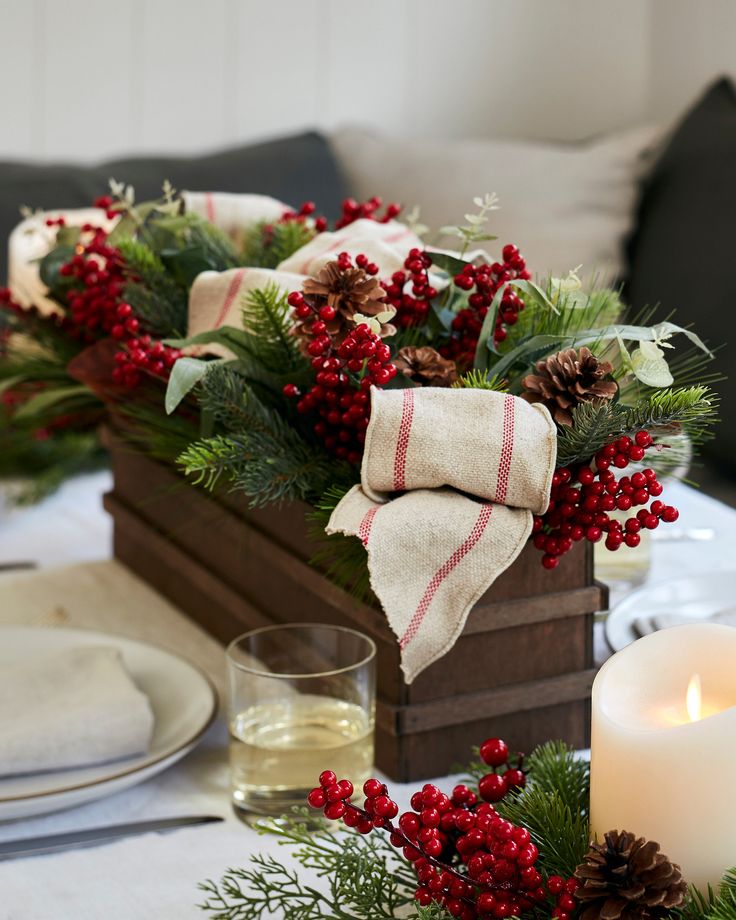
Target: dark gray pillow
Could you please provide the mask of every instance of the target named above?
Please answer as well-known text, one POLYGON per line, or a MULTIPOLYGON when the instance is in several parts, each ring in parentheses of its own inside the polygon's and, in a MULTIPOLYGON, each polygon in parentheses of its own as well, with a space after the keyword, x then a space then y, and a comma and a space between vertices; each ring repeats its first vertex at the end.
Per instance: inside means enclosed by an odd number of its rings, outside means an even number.
POLYGON ((326 139, 316 131, 305 133, 198 157, 139 157, 116 160, 90 167, 68 164, 36 164, 20 162, 0 162, 0 280, 7 278, 7 248, 4 242, 20 219, 19 206, 48 209, 85 207, 90 205, 96 196, 107 193, 110 176, 134 186, 138 201, 154 198, 160 194, 163 179, 169 179, 176 189, 208 190, 257 193, 272 196, 296 206, 309 199, 316 202, 319 212, 332 219, 338 216, 346 189, 335 158, 326 139))
POLYGON ((680 123, 642 191, 635 231, 628 245, 628 273, 627 298, 634 308, 660 303, 663 313, 675 310, 674 320, 681 325, 691 325, 712 346, 726 342, 711 366, 715 370, 731 378, 714 386, 722 396, 721 420, 715 439, 706 452, 736 474, 736 373, 732 364, 736 339, 736 271, 734 267, 734 215, 736 211, 736 89, 731 81, 724 78, 713 84, 680 123))

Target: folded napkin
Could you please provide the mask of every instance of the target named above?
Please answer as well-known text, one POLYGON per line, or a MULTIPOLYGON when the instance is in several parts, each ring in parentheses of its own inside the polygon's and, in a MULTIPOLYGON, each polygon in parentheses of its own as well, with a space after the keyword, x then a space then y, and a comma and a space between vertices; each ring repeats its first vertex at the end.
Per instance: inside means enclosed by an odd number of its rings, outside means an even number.
POLYGON ((403 268, 408 252, 413 248, 423 249, 424 245, 417 235, 407 226, 397 221, 382 223, 366 219, 360 219, 337 231, 320 233, 277 266, 280 271, 293 272, 315 276, 326 263, 336 258, 339 253, 346 252, 353 257, 362 253, 379 266, 379 279, 385 279, 394 272, 403 268))
POLYGON ((708 622, 712 622, 730 626, 736 626, 736 607, 730 607, 706 617, 677 612, 667 613, 658 613, 653 615, 636 618, 633 622, 634 628, 638 635, 643 637, 657 631, 675 626, 708 622))
POLYGON ((546 511, 556 457, 556 429, 547 409, 510 395, 490 391, 430 388, 374 390, 361 473, 361 486, 354 487, 335 508, 325 531, 360 537, 367 549, 371 585, 400 644, 402 669, 408 683, 455 644, 473 605, 518 555, 531 533, 532 514, 546 511))
POLYGON ((279 200, 264 195, 221 192, 184 191, 183 196, 187 210, 197 214, 225 232, 238 246, 242 245, 246 231, 261 221, 277 221, 290 207, 279 200))
POLYGON ((128 757, 145 752, 149 746, 153 729, 154 717, 147 697, 138 689, 125 668, 120 654, 115 648, 83 646, 4 666, 0 673, 0 776, 77 767, 128 757))
POLYGON ((188 337, 225 326, 242 327, 241 316, 245 295, 250 291, 274 284, 286 293, 300 290, 305 279, 303 275, 268 269, 243 267, 231 269, 222 272, 204 271, 197 276, 190 291, 188 309, 188 337))

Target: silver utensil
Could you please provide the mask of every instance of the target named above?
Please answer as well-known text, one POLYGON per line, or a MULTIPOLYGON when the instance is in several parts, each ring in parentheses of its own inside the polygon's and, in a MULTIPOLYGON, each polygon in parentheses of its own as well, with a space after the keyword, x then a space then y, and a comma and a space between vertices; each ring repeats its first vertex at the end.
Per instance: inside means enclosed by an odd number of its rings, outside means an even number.
POLYGON ((51 854, 70 849, 95 846, 126 837, 151 832, 164 832, 179 828, 209 824, 224 821, 220 816, 185 816, 108 826, 44 836, 8 841, 0 843, 0 860, 51 854))

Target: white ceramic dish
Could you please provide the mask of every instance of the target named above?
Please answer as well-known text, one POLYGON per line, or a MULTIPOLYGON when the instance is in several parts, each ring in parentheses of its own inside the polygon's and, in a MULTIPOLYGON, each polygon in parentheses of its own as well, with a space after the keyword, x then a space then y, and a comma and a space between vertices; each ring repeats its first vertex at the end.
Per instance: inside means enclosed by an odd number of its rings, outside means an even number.
POLYGON ((12 820, 69 808, 122 790, 145 780, 169 767, 193 748, 214 719, 217 709, 217 695, 210 681, 198 668, 168 651, 134 640, 88 630, 0 627, 0 669, 4 662, 83 645, 108 645, 119 649, 130 674, 149 699, 155 715, 154 733, 149 751, 144 755, 101 765, 0 779, 0 821, 12 820))
POLYGON ((647 631, 654 631, 655 625, 670 626, 714 618, 715 622, 733 623, 736 619, 736 571, 721 570, 643 586, 632 592, 613 608, 605 622, 605 633, 607 642, 614 651, 618 651, 637 639, 647 631))

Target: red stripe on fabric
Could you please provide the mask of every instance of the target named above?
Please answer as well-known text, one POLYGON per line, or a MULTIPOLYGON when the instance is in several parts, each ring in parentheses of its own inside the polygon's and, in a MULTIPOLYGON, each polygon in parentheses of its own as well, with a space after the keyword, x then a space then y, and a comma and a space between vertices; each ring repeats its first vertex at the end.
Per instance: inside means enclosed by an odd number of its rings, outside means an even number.
POLYGON ((205 192, 205 208, 207 220, 214 224, 215 218, 215 209, 213 193, 211 192, 205 192))
POLYGON ((399 644, 401 649, 405 648, 415 637, 438 590, 443 582, 477 543, 483 534, 491 517, 493 505, 489 503, 483 503, 477 519, 469 535, 437 571, 430 581, 410 622, 399 644))
POLYGON ((364 516, 360 523, 358 530, 358 537, 364 545, 367 545, 369 539, 374 517, 379 509, 379 505, 370 509, 364 516))
POLYGON ((513 395, 507 394, 504 401, 504 410, 502 444, 499 465, 495 497, 495 502, 503 504, 506 499, 514 446, 515 428, 515 403, 513 395))
POLYGON ((406 238, 413 237, 413 232, 408 229, 403 229, 393 234, 389 235, 385 237, 385 242, 393 243, 398 242, 406 238))
POLYGON ((408 445, 410 438, 414 407, 414 393, 413 389, 408 388, 403 390, 403 398, 402 413, 396 446, 394 461, 394 491, 400 491, 406 488, 405 476, 408 445))
POLYGON ((218 329, 225 319, 240 289, 242 282, 247 270, 242 268, 237 270, 231 281, 226 295, 213 328, 218 329))

